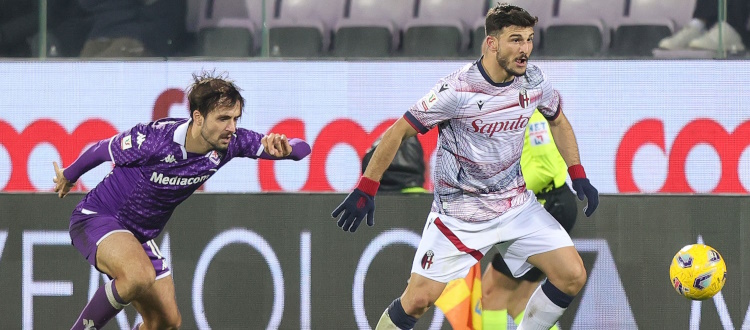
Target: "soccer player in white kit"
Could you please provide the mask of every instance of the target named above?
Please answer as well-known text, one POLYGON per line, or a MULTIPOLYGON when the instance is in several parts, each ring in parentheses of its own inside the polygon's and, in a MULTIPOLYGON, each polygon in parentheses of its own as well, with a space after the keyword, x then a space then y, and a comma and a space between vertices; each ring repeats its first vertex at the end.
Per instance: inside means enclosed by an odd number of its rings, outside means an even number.
POLYGON ((585 215, 590 216, 598 206, 598 192, 590 183, 581 164, 574 132, 563 112, 560 96, 538 67, 527 64, 533 45, 535 17, 520 7, 500 3, 487 13, 485 27, 488 36, 482 41, 487 50, 484 56, 442 79, 385 133, 357 187, 332 213, 342 230, 354 232, 365 217, 369 226, 374 225, 374 198, 382 175, 393 159, 402 140, 437 127, 439 131, 438 149, 434 171, 434 200, 412 265, 411 276, 403 294, 392 302, 382 315, 376 329, 412 329, 419 318, 432 306, 450 280, 461 278, 496 244, 513 275, 519 278, 535 265, 549 277, 530 297, 520 329, 549 329, 559 318, 586 282, 586 271, 569 235, 525 187, 520 165, 525 129, 534 110, 538 109, 547 119, 556 144, 566 164, 579 199, 588 198, 585 215))

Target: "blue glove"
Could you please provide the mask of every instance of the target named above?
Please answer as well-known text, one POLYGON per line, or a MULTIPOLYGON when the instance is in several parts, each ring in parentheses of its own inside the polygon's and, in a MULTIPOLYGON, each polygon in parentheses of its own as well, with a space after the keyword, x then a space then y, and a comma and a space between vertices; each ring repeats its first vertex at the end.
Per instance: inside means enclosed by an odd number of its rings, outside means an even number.
POLYGON ((598 190, 591 184, 585 173, 582 166, 579 164, 567 168, 571 178, 573 188, 576 192, 579 200, 583 201, 585 196, 587 200, 587 205, 583 210, 586 216, 590 217, 594 212, 598 206, 599 202, 598 190))
POLYGON ((374 226, 374 213, 375 209, 374 196, 379 186, 378 182, 362 176, 357 186, 335 210, 330 214, 334 218, 338 218, 343 211, 343 213, 336 224, 345 231, 355 232, 363 219, 367 218, 367 222, 368 226, 374 226))

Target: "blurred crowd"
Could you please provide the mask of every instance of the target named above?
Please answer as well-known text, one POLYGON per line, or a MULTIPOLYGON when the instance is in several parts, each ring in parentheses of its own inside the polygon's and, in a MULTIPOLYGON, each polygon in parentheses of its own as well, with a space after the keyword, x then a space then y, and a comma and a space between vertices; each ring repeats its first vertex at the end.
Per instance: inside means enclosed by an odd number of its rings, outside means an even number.
MULTIPOLYGON (((46 33, 46 56, 57 57, 130 57, 153 56, 172 56, 183 47, 186 36, 185 26, 186 8, 186 0, 47 0, 46 33)), ((40 51, 39 32, 40 0, 0 0, 0 57, 36 57, 40 51)))
MULTIPOLYGON (((245 14, 258 16, 260 0, 46 0, 46 57, 114 58, 137 57, 210 56, 259 56, 260 23, 254 22, 235 24, 216 16, 229 15, 232 20, 245 14), (249 33, 237 35, 237 27, 248 26, 249 33), (200 26, 201 22, 216 25, 208 32, 200 26), (194 7, 189 15, 189 6, 194 7)), ((725 22, 719 22, 719 0, 689 0, 694 14, 689 22, 678 22, 670 27, 632 34, 622 33, 620 21, 611 25, 612 41, 608 41, 608 33, 604 32, 588 45, 581 46, 591 48, 589 53, 569 50, 587 37, 566 37, 556 33, 552 26, 544 25, 547 34, 539 33, 538 38, 555 38, 542 43, 535 42, 536 53, 551 56, 581 57, 606 55, 613 56, 650 56, 658 51, 706 50, 711 51, 723 48, 731 54, 745 54, 745 46, 750 40, 748 25, 750 0, 726 0, 727 13, 725 22), (607 47, 609 42, 610 52, 599 50, 607 47), (563 47, 553 48, 555 43, 563 47)), ((479 55, 472 45, 483 36, 481 16, 477 22, 464 22, 468 30, 473 29, 469 42, 463 41, 463 50, 445 55, 433 49, 425 49, 424 44, 436 43, 431 35, 444 32, 429 31, 422 35, 412 34, 417 43, 409 42, 405 27, 390 40, 390 34, 383 41, 382 51, 360 43, 360 39, 371 38, 376 34, 352 34, 348 37, 355 42, 341 42, 347 35, 339 32, 363 22, 369 24, 378 20, 368 16, 374 6, 393 6, 392 1, 326 0, 332 3, 345 2, 346 20, 328 24, 317 46, 303 50, 300 45, 311 39, 300 30, 292 30, 277 22, 297 23, 304 21, 294 15, 296 1, 267 1, 265 6, 272 6, 266 19, 277 23, 271 26, 271 56, 315 57, 320 56, 358 56, 373 57, 392 56, 400 51, 401 55, 412 56, 407 49, 410 45, 419 52, 446 57, 479 55), (293 18, 284 20, 286 10, 293 18), (356 14, 358 8, 365 13, 356 14)), ((0 0, 0 57, 38 57, 40 53, 40 0, 0 0)), ((548 22, 551 16, 539 9, 541 2, 532 0, 507 0, 528 9, 534 14, 540 10, 542 23, 548 22)), ((393 18, 385 27, 397 26, 400 18, 393 18)), ((405 8, 415 7, 414 18, 421 9, 408 3, 405 8)), ((640 11, 654 13, 652 9, 645 6, 640 11)), ((673 4, 652 2, 667 8, 673 4)), ((305 8, 297 16, 309 15, 305 8)), ((630 16, 636 16, 637 7, 630 12, 630 16)), ((334 12, 341 17, 340 10, 334 12)))

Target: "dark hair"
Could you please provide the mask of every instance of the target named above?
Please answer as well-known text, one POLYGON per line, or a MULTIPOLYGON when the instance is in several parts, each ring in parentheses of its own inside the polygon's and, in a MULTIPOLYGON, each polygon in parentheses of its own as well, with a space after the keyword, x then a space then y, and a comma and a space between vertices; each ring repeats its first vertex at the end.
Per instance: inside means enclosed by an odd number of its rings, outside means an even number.
POLYGON ((213 72, 204 71, 199 74, 193 74, 194 83, 189 86, 187 93, 191 115, 197 109, 204 118, 212 111, 219 107, 234 107, 239 101, 241 112, 244 108, 245 99, 240 95, 240 90, 233 82, 222 75, 217 75, 213 72))
POLYGON ((509 26, 530 27, 535 26, 538 21, 537 17, 532 15, 524 9, 520 7, 506 3, 498 3, 497 5, 489 10, 486 16, 485 23, 485 31, 487 35, 494 35, 500 31, 501 29, 509 26))

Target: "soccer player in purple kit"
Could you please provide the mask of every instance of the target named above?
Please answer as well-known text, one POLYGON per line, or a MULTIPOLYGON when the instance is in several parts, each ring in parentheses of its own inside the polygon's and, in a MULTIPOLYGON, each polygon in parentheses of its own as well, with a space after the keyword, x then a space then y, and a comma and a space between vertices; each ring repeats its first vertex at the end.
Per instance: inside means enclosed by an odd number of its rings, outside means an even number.
POLYGON ((234 83, 220 76, 204 73, 195 76, 187 94, 192 118, 186 119, 164 118, 148 124, 139 124, 127 131, 96 143, 67 168, 60 168, 55 161, 55 190, 60 198, 64 197, 82 174, 106 161, 112 161, 115 167, 98 185, 87 194, 74 210, 70 222, 71 242, 92 265, 112 279, 97 290, 71 329, 100 329, 125 306, 131 303, 144 319, 142 323, 133 329, 178 329, 181 323, 171 272, 153 240, 159 235, 176 207, 188 197, 220 168, 235 157, 300 160, 310 154, 311 148, 305 141, 274 133, 262 134, 236 126, 243 111, 244 100, 234 83))
POLYGON ((534 29, 537 19, 522 8, 507 4, 499 4, 489 10, 485 21, 486 37, 482 41, 487 50, 480 59, 463 67, 442 79, 385 132, 357 186, 331 214, 343 230, 354 232, 365 218, 369 226, 374 225, 375 196, 381 178, 404 139, 437 127, 439 135, 434 172, 434 199, 411 268, 411 276, 402 295, 394 300, 382 314, 375 330, 412 329, 417 321, 437 300, 449 281, 465 277, 470 269, 496 244, 512 275, 519 278, 535 266, 549 278, 533 292, 527 304, 525 316, 519 326, 520 330, 547 330, 559 319, 586 281, 586 271, 569 235, 526 188, 520 165, 525 129, 535 108, 546 118, 558 149, 568 167, 568 172, 579 199, 587 198, 586 216, 591 216, 598 205, 598 192, 589 181, 581 164, 574 132, 564 113, 560 96, 539 68, 527 63, 533 47, 534 29))

